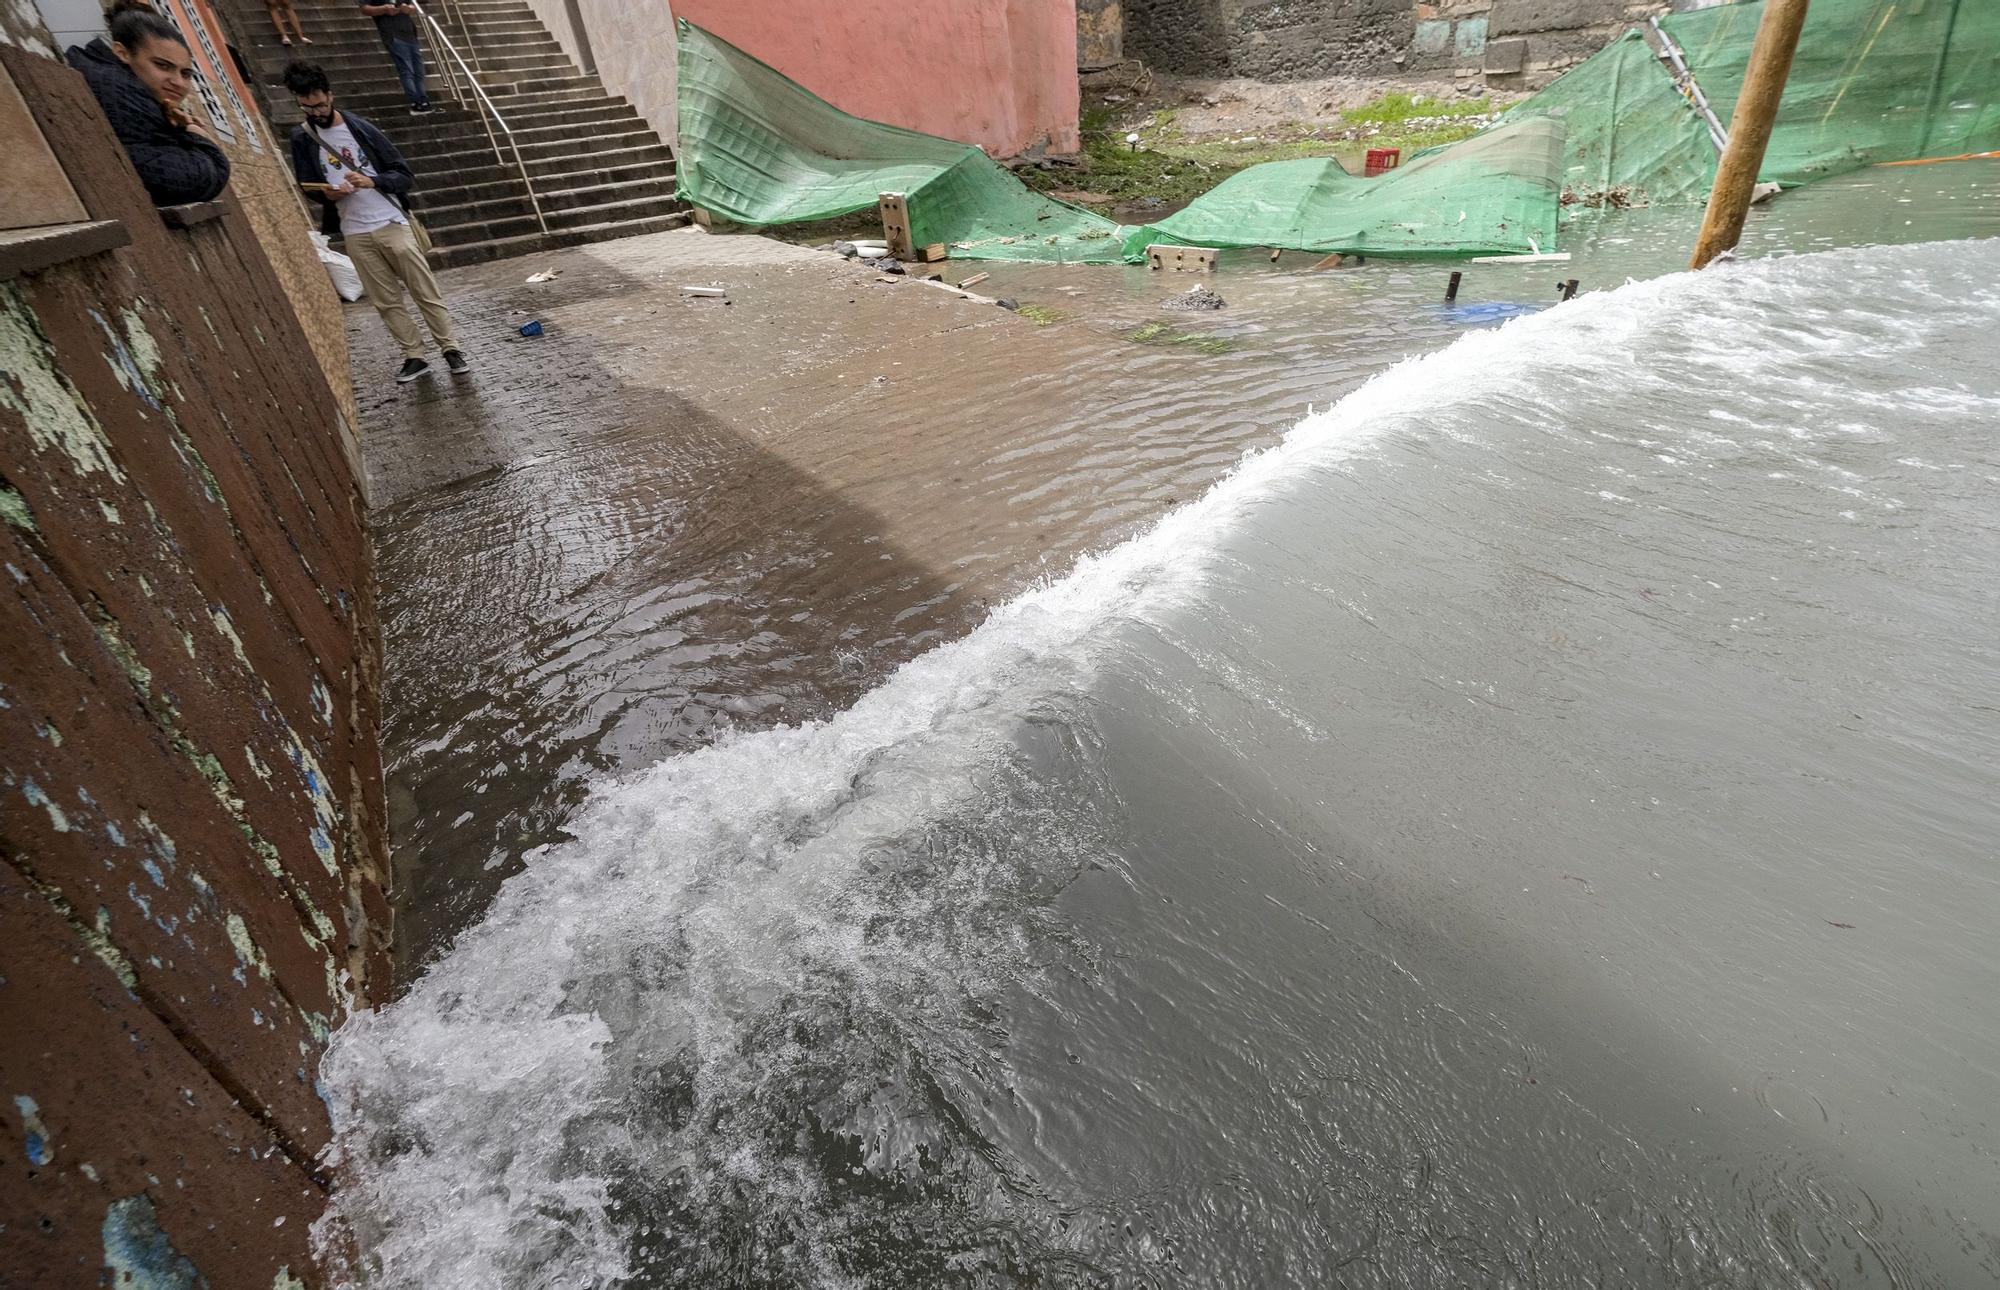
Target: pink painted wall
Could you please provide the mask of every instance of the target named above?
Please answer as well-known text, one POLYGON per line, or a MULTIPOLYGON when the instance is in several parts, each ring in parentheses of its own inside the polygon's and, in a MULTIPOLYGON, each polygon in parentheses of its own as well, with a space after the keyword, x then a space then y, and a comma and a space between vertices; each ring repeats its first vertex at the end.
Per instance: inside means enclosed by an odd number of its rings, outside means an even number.
POLYGON ((983 146, 994 157, 1012 156, 1044 141, 1054 153, 1079 150, 1075 0, 935 0, 918 5, 882 0, 852 0, 836 5, 820 0, 671 0, 674 13, 734 44, 852 114, 983 146))

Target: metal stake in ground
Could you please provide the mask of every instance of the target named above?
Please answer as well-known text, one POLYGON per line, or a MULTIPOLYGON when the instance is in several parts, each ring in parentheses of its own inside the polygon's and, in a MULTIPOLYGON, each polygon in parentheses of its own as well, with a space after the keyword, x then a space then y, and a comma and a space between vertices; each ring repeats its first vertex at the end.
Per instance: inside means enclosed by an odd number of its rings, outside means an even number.
POLYGON ((1462 271, 1453 271, 1450 276, 1445 296, 1446 303, 1454 302, 1458 293, 1463 276, 1462 271))
POLYGON ((1808 0, 1766 0, 1743 84, 1729 125, 1728 145, 1722 156, 1690 267, 1699 270, 1738 244, 1807 11, 1808 0))

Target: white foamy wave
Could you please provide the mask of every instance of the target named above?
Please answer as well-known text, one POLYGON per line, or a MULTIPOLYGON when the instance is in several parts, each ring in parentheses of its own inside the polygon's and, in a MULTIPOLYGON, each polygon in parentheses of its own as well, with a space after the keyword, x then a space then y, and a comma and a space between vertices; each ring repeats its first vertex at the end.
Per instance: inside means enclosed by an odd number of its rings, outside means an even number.
POLYGON ((948 1111, 956 1075, 981 1071, 979 1044, 959 1041, 1010 987, 1033 988, 1038 897, 1093 858, 1084 809, 1037 784, 1020 730, 1083 692, 1117 627, 1187 605, 1215 571, 1219 539, 1264 498, 1391 430, 1417 431, 1465 404, 1526 399, 1556 369, 1610 380, 1645 362, 1646 321, 1665 309, 1742 316, 1786 292, 1784 277, 1836 270, 1800 259, 1624 286, 1480 333, 1383 373, 1136 538, 1005 605, 969 636, 914 660, 847 711, 824 722, 733 738, 601 787, 571 826, 575 840, 539 853, 475 926, 399 1002, 342 1026, 323 1064, 341 1185, 315 1236, 343 1284, 426 1287, 595 1286, 671 1274, 718 1259, 776 1281, 839 1284, 849 1277, 831 1246, 842 1233, 905 1228, 893 1190, 962 1157, 949 1184, 981 1225, 1025 1204, 999 1164, 951 1147, 966 1134, 948 1111), (880 1182, 890 1199, 854 1194, 795 1145, 834 1124, 860 1137, 851 1173, 880 1182))

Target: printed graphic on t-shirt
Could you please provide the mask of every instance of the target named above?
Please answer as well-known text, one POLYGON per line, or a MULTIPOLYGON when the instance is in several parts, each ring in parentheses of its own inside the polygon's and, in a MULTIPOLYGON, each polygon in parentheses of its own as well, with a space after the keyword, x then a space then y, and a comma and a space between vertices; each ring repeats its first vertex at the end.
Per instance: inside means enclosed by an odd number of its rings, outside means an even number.
MULTIPOLYGON (((351 131, 344 123, 317 131, 320 158, 327 182, 337 188, 345 186, 347 172, 354 171, 374 179, 377 173, 351 131)), ((350 236, 375 230, 393 223, 405 223, 406 217, 397 205, 375 188, 363 187, 337 200, 343 236, 350 236)))

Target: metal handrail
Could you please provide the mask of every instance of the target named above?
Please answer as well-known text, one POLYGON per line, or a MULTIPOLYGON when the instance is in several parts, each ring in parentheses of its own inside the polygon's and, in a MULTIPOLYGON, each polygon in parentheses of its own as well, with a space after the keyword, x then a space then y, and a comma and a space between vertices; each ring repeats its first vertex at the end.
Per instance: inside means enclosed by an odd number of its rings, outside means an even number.
POLYGON ((454 23, 458 28, 470 54, 472 66, 475 72, 480 71, 480 57, 477 43, 473 40, 469 26, 462 11, 450 0, 438 0, 439 5, 443 9, 447 22, 454 23))
POLYGON ((482 110, 480 118, 496 156, 500 156, 500 146, 493 129, 495 123, 505 135, 540 230, 546 234, 549 230, 531 179, 517 143, 514 133, 438 22, 419 5, 418 10, 435 35, 438 43, 457 65, 482 110))
POLYGON ((1705 119, 1711 140, 1719 155, 1727 149, 1729 134, 1718 118, 1685 58, 1682 50, 1662 26, 1658 17, 1649 19, 1651 28, 1661 43, 1660 59, 1669 63, 1673 80, 1683 96, 1705 119))

